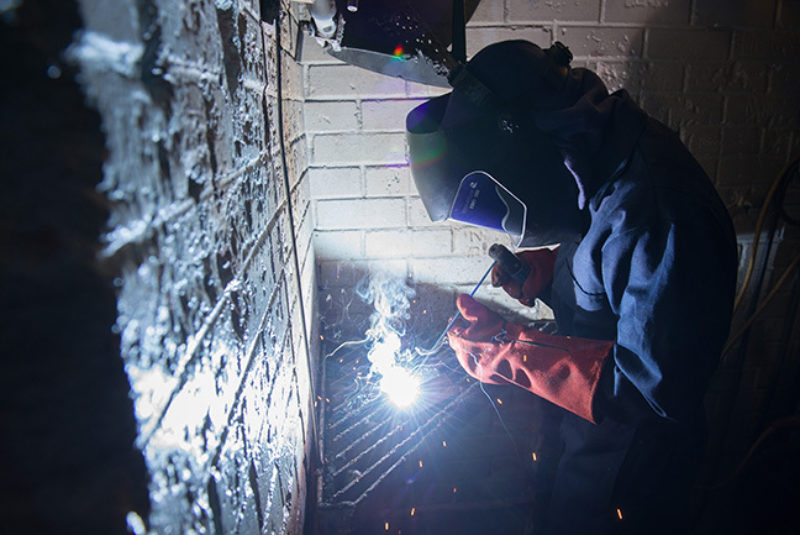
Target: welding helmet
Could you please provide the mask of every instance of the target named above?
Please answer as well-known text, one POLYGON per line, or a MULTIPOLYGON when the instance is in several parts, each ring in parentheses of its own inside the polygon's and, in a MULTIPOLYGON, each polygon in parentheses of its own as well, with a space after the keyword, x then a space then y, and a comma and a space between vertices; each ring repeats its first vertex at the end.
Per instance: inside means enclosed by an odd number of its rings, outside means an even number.
POLYGON ((412 175, 423 203, 432 221, 452 220, 507 232, 520 247, 546 245, 563 241, 565 230, 575 229, 584 223, 577 207, 578 189, 564 164, 560 151, 549 137, 534 125, 535 111, 558 109, 569 105, 570 91, 568 76, 569 53, 563 45, 546 51, 527 41, 507 41, 488 46, 451 76, 452 92, 429 100, 412 110, 407 116, 406 127, 412 175))

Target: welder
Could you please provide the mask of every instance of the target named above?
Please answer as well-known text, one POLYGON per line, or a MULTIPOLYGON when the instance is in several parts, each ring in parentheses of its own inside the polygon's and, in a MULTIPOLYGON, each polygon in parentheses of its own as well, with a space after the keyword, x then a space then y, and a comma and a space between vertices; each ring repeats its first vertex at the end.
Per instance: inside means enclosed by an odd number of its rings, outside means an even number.
POLYGON ((503 231, 512 237, 528 276, 519 281, 497 264, 491 281, 527 307, 540 298, 553 310, 559 333, 553 336, 507 320, 466 294, 457 297, 460 318, 448 332, 448 340, 464 370, 482 382, 521 387, 563 408, 559 431, 563 449, 553 481, 544 525, 536 533, 686 533, 690 494, 703 453, 705 430, 703 398, 728 334, 736 279, 737 249, 732 222, 710 181, 675 133, 640 109, 624 89, 610 94, 594 71, 570 67, 571 54, 560 42, 546 50, 526 41, 508 41, 489 45, 451 74, 452 91, 423 103, 409 113, 406 124, 413 178, 428 214, 434 222, 447 219, 503 231))

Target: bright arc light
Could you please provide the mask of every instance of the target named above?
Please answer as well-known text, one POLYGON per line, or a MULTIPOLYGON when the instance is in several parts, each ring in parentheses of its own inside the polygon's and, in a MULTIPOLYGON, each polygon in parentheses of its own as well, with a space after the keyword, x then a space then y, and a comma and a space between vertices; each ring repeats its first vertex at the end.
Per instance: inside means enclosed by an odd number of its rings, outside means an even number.
POLYGON ((419 382, 417 378, 404 368, 397 366, 391 366, 384 370, 380 385, 381 389, 395 406, 402 409, 409 407, 416 401, 419 393, 419 382))

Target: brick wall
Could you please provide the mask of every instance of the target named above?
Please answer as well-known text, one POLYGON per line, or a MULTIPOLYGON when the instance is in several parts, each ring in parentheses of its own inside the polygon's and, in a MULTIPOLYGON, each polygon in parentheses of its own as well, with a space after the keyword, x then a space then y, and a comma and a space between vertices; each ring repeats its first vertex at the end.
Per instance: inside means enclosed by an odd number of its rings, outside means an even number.
POLYGON ((312 372, 307 333, 312 331, 314 259, 310 244, 309 181, 306 175, 299 72, 294 59, 296 27, 288 2, 281 7, 280 25, 253 0, 131 0, 115 2, 79 1, 86 29, 77 35, 68 56, 79 65, 86 94, 101 115, 108 153, 99 189, 112 206, 102 258, 116 274, 118 318, 116 324, 138 424, 136 446, 142 450, 148 468, 151 515, 145 519, 153 533, 297 533, 303 525, 305 482, 313 417, 310 412, 312 372))
MULTIPOLYGON (((618 0, 534 1, 527 0, 483 0, 466 28, 468 57, 493 41, 524 38, 546 48, 557 39, 568 45, 576 56, 573 65, 594 69, 612 90, 626 88, 646 111, 675 129, 711 177, 729 209, 742 236, 744 252, 752 239, 753 225, 768 188, 780 169, 793 157, 800 155, 800 102, 795 95, 800 84, 800 4, 795 0, 769 0, 761 2, 702 0, 640 1, 618 0)), ((441 90, 385 77, 344 64, 323 53, 312 39, 304 45, 303 66, 310 183, 315 221, 314 238, 322 296, 335 295, 353 281, 341 274, 347 270, 388 269, 447 294, 438 315, 442 324, 453 309, 452 294, 471 289, 489 264, 486 249, 499 236, 464 226, 430 223, 415 190, 406 165, 403 133, 405 113, 427 97, 440 94, 441 90)), ((751 421, 764 387, 753 373, 745 373, 742 385, 722 382, 717 388, 745 399, 751 421)), ((763 352, 764 343, 756 343, 746 366, 760 370, 762 375, 773 368, 777 354, 763 352)), ((775 272, 779 272, 800 245, 796 232, 787 231, 776 258, 775 272)), ((776 338, 781 325, 776 320, 758 324, 760 340, 776 338)), ((478 294, 507 308, 512 305, 503 296, 484 287, 478 294)), ((751 430, 742 425, 741 440, 749 440, 751 430)), ((783 306, 772 313, 782 318, 788 313, 783 306)))

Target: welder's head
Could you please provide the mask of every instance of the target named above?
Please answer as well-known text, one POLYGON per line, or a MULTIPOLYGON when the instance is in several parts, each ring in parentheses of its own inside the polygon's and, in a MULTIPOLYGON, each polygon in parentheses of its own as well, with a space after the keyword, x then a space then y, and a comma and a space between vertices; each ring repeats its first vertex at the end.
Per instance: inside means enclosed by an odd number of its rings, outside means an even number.
POLYGON ((546 51, 527 41, 507 41, 484 48, 452 77, 453 92, 432 99, 409 112, 406 125, 412 172, 418 191, 432 221, 450 219, 504 231, 513 236, 519 245, 536 246, 556 243, 582 225, 582 218, 577 208, 577 187, 563 163, 561 153, 549 137, 535 127, 535 111, 559 109, 571 105, 568 84, 569 51, 559 45, 546 51))

